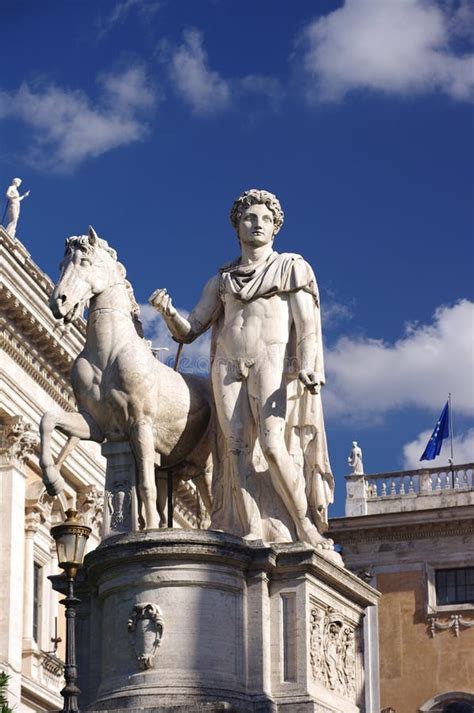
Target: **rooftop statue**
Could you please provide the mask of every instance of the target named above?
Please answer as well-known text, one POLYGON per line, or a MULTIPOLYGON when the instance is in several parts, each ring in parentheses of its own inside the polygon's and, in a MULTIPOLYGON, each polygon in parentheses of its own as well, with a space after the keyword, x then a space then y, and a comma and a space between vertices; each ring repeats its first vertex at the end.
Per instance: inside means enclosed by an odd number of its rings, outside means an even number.
POLYGON ((14 178, 11 183, 6 192, 6 196, 8 201, 8 223, 6 227, 6 230, 13 239, 16 235, 16 229, 20 213, 20 202, 30 195, 30 190, 21 195, 18 190, 22 182, 21 178, 14 178))
POLYGON ((313 271, 299 254, 276 252, 273 247, 274 239, 283 224, 284 215, 278 199, 268 191, 252 189, 242 194, 233 204, 230 217, 240 243, 240 257, 224 266, 208 282, 197 305, 187 319, 177 312, 166 289, 157 289, 148 300, 162 315, 172 335, 178 342, 189 343, 212 326, 211 381, 218 423, 214 456, 212 528, 242 536, 249 540, 282 541, 302 541, 316 546, 326 542, 321 533, 327 529, 327 508, 333 497, 334 482, 329 463, 320 391, 325 382, 318 287, 313 271))
POLYGON ((352 448, 350 454, 348 458, 348 463, 351 468, 351 472, 355 475, 364 473, 362 458, 362 450, 358 445, 357 441, 352 441, 352 448))
POLYGON ((211 466, 210 443, 211 396, 206 379, 191 375, 182 375, 155 359, 148 344, 144 339, 132 288, 114 250, 90 228, 88 235, 70 237, 67 241, 59 280, 50 298, 50 305, 55 317, 69 322, 82 314, 85 304, 89 303, 86 344, 73 365, 71 379, 78 408, 77 412, 54 411, 44 414, 40 425, 41 441, 40 463, 47 492, 54 496, 63 490, 64 482, 58 469, 79 440, 108 441, 129 441, 136 459, 142 526, 148 529, 166 525, 166 481, 160 478, 155 482, 155 467, 178 477, 195 479, 206 508, 211 511, 210 490, 211 466), (57 462, 52 461, 51 436, 55 428, 70 437, 57 462))

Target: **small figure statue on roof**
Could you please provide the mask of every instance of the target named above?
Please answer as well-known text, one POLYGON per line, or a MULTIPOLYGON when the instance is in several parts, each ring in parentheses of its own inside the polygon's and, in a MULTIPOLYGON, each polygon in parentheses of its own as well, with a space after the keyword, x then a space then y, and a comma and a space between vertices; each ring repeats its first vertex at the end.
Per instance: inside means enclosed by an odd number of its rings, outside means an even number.
POLYGON ((348 458, 348 463, 351 468, 352 475, 358 475, 364 473, 362 458, 362 450, 358 445, 357 441, 352 441, 352 448, 350 454, 348 458))
POLYGON ((20 196, 20 194, 18 189, 22 182, 21 178, 13 178, 11 183, 6 192, 6 196, 8 201, 8 223, 6 227, 6 230, 13 239, 16 235, 16 229, 20 213, 20 202, 25 198, 29 196, 30 192, 29 190, 20 196))

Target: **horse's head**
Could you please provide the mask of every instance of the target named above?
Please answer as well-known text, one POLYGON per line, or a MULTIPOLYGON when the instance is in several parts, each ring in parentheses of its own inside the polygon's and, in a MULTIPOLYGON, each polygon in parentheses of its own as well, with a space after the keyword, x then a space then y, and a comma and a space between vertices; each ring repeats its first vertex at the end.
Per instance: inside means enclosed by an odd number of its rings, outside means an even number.
POLYGON ((60 278, 50 298, 50 307, 56 319, 63 319, 67 323, 81 315, 85 304, 95 296, 99 295, 108 287, 117 283, 117 279, 123 279, 116 258, 116 252, 109 247, 106 241, 99 238, 91 226, 88 235, 71 237, 66 240, 65 254, 61 266, 60 278))

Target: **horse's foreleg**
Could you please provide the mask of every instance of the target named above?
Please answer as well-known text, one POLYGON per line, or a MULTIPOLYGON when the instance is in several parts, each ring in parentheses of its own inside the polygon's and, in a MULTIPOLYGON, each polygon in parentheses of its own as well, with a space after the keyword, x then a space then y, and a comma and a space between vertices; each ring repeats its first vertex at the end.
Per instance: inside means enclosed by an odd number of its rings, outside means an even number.
POLYGON ((156 504, 159 517, 159 527, 162 528, 167 526, 167 515, 166 508, 167 510, 168 487, 168 477, 166 471, 160 471, 156 476, 155 480, 157 489, 157 500, 156 504))
POLYGON ((153 433, 151 424, 145 421, 134 424, 130 431, 131 443, 137 464, 138 488, 145 515, 145 525, 146 529, 153 529, 159 526, 157 510, 157 490, 155 480, 155 454, 153 433))
POLYGON ((76 412, 45 412, 40 424, 41 443, 40 448, 40 464, 43 475, 43 481, 49 496, 57 495, 64 489, 64 479, 60 474, 58 466, 54 462, 51 447, 52 433, 56 428, 71 439, 63 449, 58 462, 60 466, 79 440, 92 440, 100 442, 103 440, 103 435, 98 427, 89 415, 76 412))
POLYGON ((212 512, 212 473, 213 467, 212 456, 210 456, 207 462, 204 470, 201 474, 194 478, 195 483, 200 496, 209 515, 210 516, 212 512))

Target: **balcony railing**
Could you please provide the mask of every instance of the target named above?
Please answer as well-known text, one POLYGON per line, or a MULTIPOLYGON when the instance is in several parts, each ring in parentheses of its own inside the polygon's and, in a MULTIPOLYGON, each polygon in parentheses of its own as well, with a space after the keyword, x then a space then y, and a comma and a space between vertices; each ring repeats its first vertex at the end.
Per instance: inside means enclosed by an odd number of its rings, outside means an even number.
POLYGON ((372 474, 353 474, 346 476, 346 516, 356 516, 432 508, 474 504, 474 463, 467 464, 372 474))
POLYGON ((474 490, 474 482, 473 477, 474 463, 408 471, 401 471, 366 475, 367 500, 399 497, 406 498, 415 497, 419 495, 428 495, 437 494, 444 491, 474 490))

